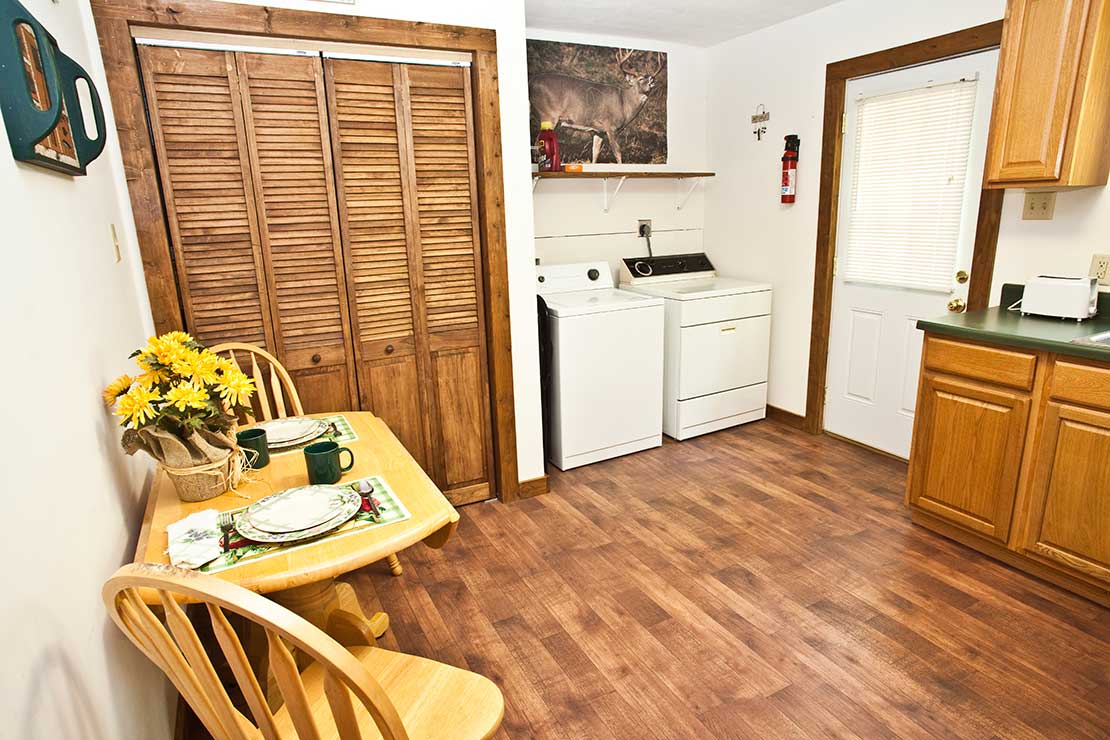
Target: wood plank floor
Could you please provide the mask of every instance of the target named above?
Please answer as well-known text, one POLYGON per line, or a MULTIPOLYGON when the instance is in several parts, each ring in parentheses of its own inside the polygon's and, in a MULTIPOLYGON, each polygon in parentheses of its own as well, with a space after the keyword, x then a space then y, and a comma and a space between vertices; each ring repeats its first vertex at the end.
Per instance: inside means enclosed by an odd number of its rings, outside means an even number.
POLYGON ((1110 735, 1110 611, 1009 568, 911 524, 902 500, 906 465, 837 440, 807 435, 769 420, 552 476, 550 494, 511 505, 488 503, 464 507, 457 535, 441 552, 418 546, 400 554, 406 573, 392 579, 382 563, 350 575, 367 609, 386 609, 393 623, 383 645, 471 668, 496 680, 507 698, 502 738, 731 738, 827 737, 1106 738, 1110 735))

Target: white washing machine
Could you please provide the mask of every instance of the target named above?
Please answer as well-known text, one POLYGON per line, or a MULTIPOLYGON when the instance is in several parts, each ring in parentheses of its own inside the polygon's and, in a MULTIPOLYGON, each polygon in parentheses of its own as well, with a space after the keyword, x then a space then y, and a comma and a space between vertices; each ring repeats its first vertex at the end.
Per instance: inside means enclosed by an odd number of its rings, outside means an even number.
POLYGON ((772 285, 718 276, 705 253, 692 254, 623 259, 621 271, 622 288, 665 299, 664 433, 679 440, 764 418, 766 413, 772 285))
POLYGON ((537 290, 540 300, 541 361, 545 390, 545 423, 547 460, 563 470, 662 445, 662 422, 664 299, 616 289, 609 265, 603 262, 538 266, 537 290))

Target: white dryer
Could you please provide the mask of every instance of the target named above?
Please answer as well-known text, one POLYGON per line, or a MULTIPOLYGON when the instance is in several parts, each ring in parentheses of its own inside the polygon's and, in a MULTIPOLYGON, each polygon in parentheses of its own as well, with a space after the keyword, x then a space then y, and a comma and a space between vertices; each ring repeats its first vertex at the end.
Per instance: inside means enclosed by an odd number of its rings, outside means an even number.
POLYGON ((719 276, 705 253, 623 259, 621 274, 622 288, 666 299, 665 317, 664 434, 680 440, 766 417, 772 285, 719 276))
POLYGON ((547 460, 563 470, 662 445, 662 424, 664 299, 616 289, 609 265, 603 262, 538 266, 536 275, 540 307, 541 361, 545 380, 545 423, 547 460))

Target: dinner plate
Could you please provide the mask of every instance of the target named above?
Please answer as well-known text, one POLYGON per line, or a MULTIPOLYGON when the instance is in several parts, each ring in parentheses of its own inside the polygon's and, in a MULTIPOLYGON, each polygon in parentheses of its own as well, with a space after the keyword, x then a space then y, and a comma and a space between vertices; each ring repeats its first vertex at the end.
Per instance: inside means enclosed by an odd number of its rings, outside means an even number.
POLYGON ((304 417, 290 417, 281 419, 276 419, 259 423, 257 427, 262 428, 266 431, 268 446, 272 448, 290 446, 302 443, 319 436, 326 432, 329 426, 327 422, 321 420, 304 417))
POLYGON ((315 527, 332 520, 345 509, 354 505, 357 510, 361 502, 360 496, 349 488, 330 485, 308 485, 285 490, 262 499, 249 506, 243 513, 249 525, 256 529, 276 534, 295 532, 315 527))
POLYGON ((290 532, 276 533, 263 530, 253 526, 244 512, 237 516, 235 522, 235 529, 244 537, 253 541, 270 544, 287 544, 315 538, 326 534, 339 527, 351 519, 358 511, 361 506, 361 497, 356 493, 352 491, 353 497, 351 504, 343 507, 334 517, 315 526, 308 528, 290 532))

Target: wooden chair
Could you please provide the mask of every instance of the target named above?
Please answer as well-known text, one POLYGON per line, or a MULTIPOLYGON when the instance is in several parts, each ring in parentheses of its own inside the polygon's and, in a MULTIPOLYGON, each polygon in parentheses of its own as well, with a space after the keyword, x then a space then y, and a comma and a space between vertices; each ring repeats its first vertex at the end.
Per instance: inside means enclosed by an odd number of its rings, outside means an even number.
POLYGON ((112 619, 128 637, 169 678, 216 740, 275 740, 295 737, 316 740, 416 740, 420 738, 488 738, 499 728, 503 715, 503 697, 495 683, 480 675, 427 659, 377 648, 372 639, 339 612, 329 621, 327 634, 304 619, 260 595, 215 577, 162 565, 132 564, 121 567, 104 585, 102 594, 112 619), (217 675, 208 652, 180 604, 184 600, 204 603, 215 638, 253 716, 253 722, 236 709, 217 675), (258 676, 225 612, 235 613, 264 629, 270 671, 258 676), (271 674, 284 704, 272 712, 264 689, 271 674), (161 618, 140 598, 140 591, 156 596, 164 614, 161 618), (312 661, 299 672, 291 647, 312 661))
MULTIPOLYGON (((236 352, 248 353, 251 365, 249 374, 256 388, 256 409, 265 421, 290 416, 300 416, 304 414, 303 408, 291 376, 275 357, 260 347, 245 343, 232 342, 215 345, 209 348, 214 354, 226 354, 235 365, 240 368, 236 352), (258 362, 259 357, 264 359, 269 368, 269 383, 267 388, 267 379, 258 362), (286 398, 288 398, 291 413, 287 413, 286 398)), ((256 420, 254 413, 246 416, 247 423, 252 423, 256 420)))
MULTIPOLYGON (((245 352, 250 357, 251 369, 250 375, 256 388, 257 409, 264 420, 304 415, 303 408, 291 376, 277 358, 258 346, 245 343, 232 342, 215 345, 209 348, 214 354, 226 354, 235 365, 241 369, 235 352, 245 352), (269 367, 269 388, 267 388, 267 379, 258 362, 260 356, 269 367), (287 413, 286 398, 293 413, 287 413)), ((389 569, 394 576, 402 576, 403 568, 395 553, 386 558, 389 569)), ((254 423, 256 419, 253 414, 249 414, 242 420, 248 423, 254 423)))

